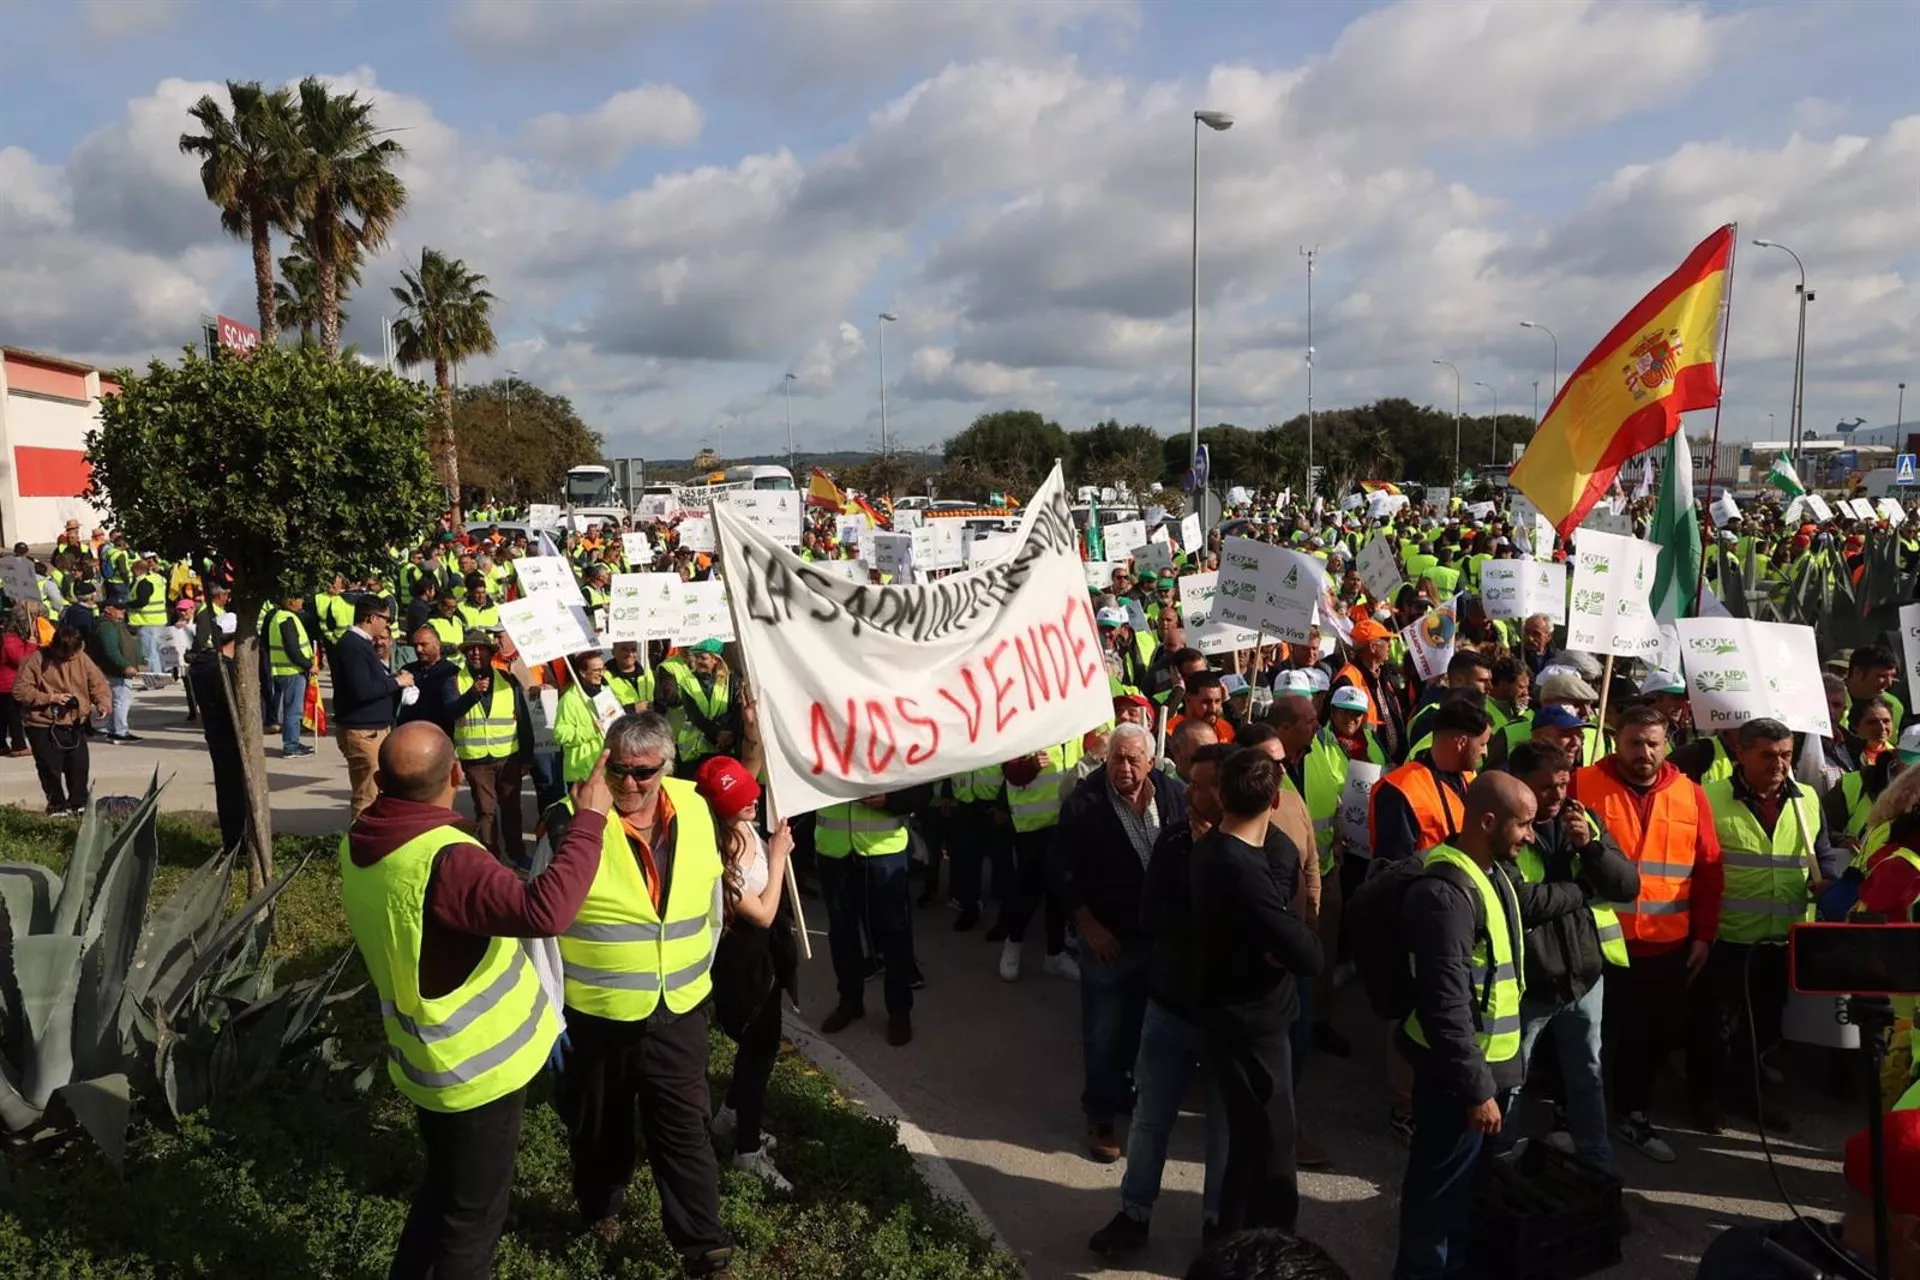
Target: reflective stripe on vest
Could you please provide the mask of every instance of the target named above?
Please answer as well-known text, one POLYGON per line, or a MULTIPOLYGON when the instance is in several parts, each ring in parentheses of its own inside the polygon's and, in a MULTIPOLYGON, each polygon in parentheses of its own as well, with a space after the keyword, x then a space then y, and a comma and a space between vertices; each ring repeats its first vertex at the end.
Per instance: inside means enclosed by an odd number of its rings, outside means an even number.
POLYGON ((636 853, 616 815, 608 814, 599 868, 577 918, 559 937, 566 1005, 581 1012, 631 1023, 649 1017, 662 1002, 675 1014, 693 1010, 711 991, 710 971, 716 937, 712 917, 714 891, 724 873, 712 814, 691 783, 666 777, 660 785, 673 810, 671 872, 663 912, 656 912, 636 853))
POLYGON ((306 665, 295 663, 282 642, 281 625, 285 620, 291 620, 303 649, 309 647, 310 641, 303 622, 299 616, 281 608, 275 607, 268 610, 266 625, 270 675, 278 677, 305 673, 308 669, 306 665))
POLYGON ((367 868, 354 865, 347 837, 339 846, 342 901, 349 928, 375 985, 387 1041, 389 1075, 402 1094, 429 1111, 456 1112, 477 1108, 521 1088, 539 1072, 559 1031, 559 1022, 519 941, 493 937, 472 972, 456 989, 442 996, 426 997, 417 988, 427 889, 438 855, 449 846, 472 844, 472 837, 452 826, 442 826, 415 837, 367 868))
MULTIPOLYGON (((1588 908, 1604 960, 1619 967, 1628 967, 1630 962, 1626 948, 1623 928, 1614 907, 1606 903, 1594 902, 1588 908)), ((1523 879, 1530 883, 1543 883, 1545 878, 1544 863, 1538 851, 1531 845, 1525 845, 1517 852, 1517 863, 1523 879)), ((1572 858, 1572 873, 1577 877, 1580 872, 1580 860, 1577 854, 1572 858)))
POLYGON ((1847 820, 1843 834, 1859 838, 1865 835, 1874 798, 1866 793, 1864 773, 1856 770, 1842 776, 1839 783, 1847 815, 1847 820))
MULTIPOLYGON (((1426 865, 1444 864, 1464 873, 1480 896, 1486 921, 1486 934, 1476 937, 1469 963, 1476 993, 1473 1005, 1477 1041, 1488 1064, 1513 1060, 1519 1055, 1521 1036, 1520 1004, 1524 991, 1515 928, 1520 916, 1517 896, 1503 878, 1500 888, 1466 855, 1444 843, 1426 854, 1426 865)), ((1416 1014, 1410 1014, 1404 1024, 1407 1036, 1417 1044, 1428 1046, 1416 1014)))
POLYGON ((1700 780, 1703 787, 1710 783, 1730 781, 1734 772, 1734 764, 1721 738, 1716 734, 1710 740, 1712 744, 1712 757, 1700 780))
POLYGON ((1614 905, 1626 940, 1666 946, 1686 939, 1690 932, 1690 890, 1701 817, 1695 786, 1682 776, 1652 794, 1648 819, 1643 825, 1636 796, 1604 767, 1596 764, 1575 771, 1570 794, 1595 816, 1601 828, 1612 834, 1640 875, 1640 893, 1635 903, 1614 905))
POLYGON ((956 802, 966 804, 989 801, 1001 797, 1006 789, 1005 777, 998 766, 989 766, 955 775, 949 779, 951 794, 956 802))
POLYGON ((906 818, 857 802, 844 802, 820 809, 816 818, 815 851, 821 857, 844 857, 854 853, 864 857, 882 856, 904 852, 908 846, 906 818))
MULTIPOLYGON (((488 696, 476 702, 455 725, 453 736, 457 759, 465 761, 477 761, 504 758, 513 754, 517 745, 518 729, 514 689, 497 672, 492 678, 492 687, 488 696)), ((455 685, 462 696, 471 691, 475 682, 471 674, 462 671, 455 685)))
MULTIPOLYGON (((1316 735, 1306 754, 1302 767, 1305 794, 1300 796, 1309 814, 1318 847, 1322 877, 1332 873, 1334 861, 1334 837, 1340 800, 1346 786, 1348 761, 1344 750, 1324 731, 1316 735)), ((1283 785, 1299 796, 1301 789, 1295 786, 1290 772, 1283 772, 1283 785)))
POLYGON ((1732 779, 1710 783, 1704 790, 1714 815, 1725 867, 1725 885, 1719 939, 1736 943, 1786 942, 1790 923, 1813 920, 1813 905, 1808 895, 1810 846, 1819 829, 1820 813, 1811 792, 1789 781, 1784 785, 1795 790, 1783 805, 1770 836, 1747 804, 1736 798, 1732 779))
MULTIPOLYGON (((710 722, 717 722, 727 711, 729 704, 729 682, 715 677, 710 694, 702 688, 699 678, 682 660, 676 660, 662 664, 659 672, 670 677, 677 686, 682 700, 710 722)), ((675 706, 670 710, 669 719, 674 729, 679 760, 690 763, 714 754, 719 750, 692 721, 683 706, 675 706)))
POLYGON ((1056 746, 1046 750, 1046 764, 1031 782, 1022 786, 1006 783, 1006 797, 1013 829, 1019 834, 1048 829, 1058 825, 1062 804, 1060 789, 1066 767, 1064 746, 1056 746))
POLYGON ((136 586, 140 583, 149 583, 150 591, 148 601, 138 609, 130 611, 127 621, 129 625, 137 627, 164 626, 167 622, 167 591, 165 579, 157 573, 150 572, 140 576, 132 585, 136 586))
MULTIPOLYGON (((1407 800, 1417 823, 1418 853, 1445 844, 1457 835, 1465 814, 1465 802, 1461 795, 1439 782, 1431 767, 1416 760, 1409 760, 1383 777, 1371 793, 1369 807, 1369 833, 1378 830, 1372 809, 1382 785, 1392 783, 1407 800)), ((1475 775, 1468 773, 1462 775, 1463 785, 1470 786, 1475 775)))

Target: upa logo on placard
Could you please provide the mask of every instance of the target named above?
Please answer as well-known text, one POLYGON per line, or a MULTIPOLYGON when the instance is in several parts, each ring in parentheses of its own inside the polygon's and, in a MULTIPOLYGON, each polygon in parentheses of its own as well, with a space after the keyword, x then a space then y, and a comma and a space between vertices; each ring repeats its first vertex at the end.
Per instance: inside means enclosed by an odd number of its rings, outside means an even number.
POLYGON ((1604 612, 1606 597, 1605 592, 1590 590, 1581 590, 1574 593, 1572 603, 1573 610, 1578 613, 1593 614, 1600 614, 1604 612))
POLYGON ((1716 657, 1737 651, 1739 646, 1737 641, 1729 637, 1721 636, 1696 636, 1689 639, 1689 648, 1700 654, 1716 657))
POLYGON ((1488 603, 1503 603, 1517 600, 1519 593, 1517 587, 1512 585, 1500 585, 1487 588, 1485 598, 1488 603))
POLYGON ((1723 694, 1753 692, 1752 678, 1747 671, 1737 668, 1726 668, 1716 671, 1706 671, 1696 674, 1695 687, 1699 692, 1709 694, 1723 694))

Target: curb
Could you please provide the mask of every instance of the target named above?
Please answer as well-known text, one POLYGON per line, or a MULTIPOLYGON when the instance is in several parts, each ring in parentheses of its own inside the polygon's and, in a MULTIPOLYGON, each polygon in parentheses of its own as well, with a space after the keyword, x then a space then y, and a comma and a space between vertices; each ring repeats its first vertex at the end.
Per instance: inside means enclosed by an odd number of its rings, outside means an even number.
POLYGON ((783 1007, 783 1031, 796 1049, 817 1067, 834 1078, 847 1095, 869 1114, 896 1122, 900 1144, 913 1156, 916 1167, 934 1193, 959 1205, 983 1234, 995 1245, 1018 1258, 997 1227, 938 1150, 930 1136, 912 1120, 889 1094, 841 1051, 823 1038, 816 1029, 800 1020, 790 1007, 783 1007))

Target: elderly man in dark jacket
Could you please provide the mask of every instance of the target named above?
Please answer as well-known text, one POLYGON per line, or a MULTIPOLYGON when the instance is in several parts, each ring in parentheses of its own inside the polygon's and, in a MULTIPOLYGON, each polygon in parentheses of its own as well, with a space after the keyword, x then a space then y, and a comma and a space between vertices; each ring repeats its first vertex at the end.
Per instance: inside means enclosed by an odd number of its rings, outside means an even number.
POLYGON ((1056 887, 1079 929, 1084 1082, 1082 1099, 1089 1155, 1100 1163, 1115 1163, 1122 1153, 1114 1133, 1115 1117, 1131 1105, 1131 1078, 1147 1002, 1151 940, 1140 912, 1146 869, 1162 826, 1186 821, 1186 809, 1179 783, 1153 768, 1153 739, 1137 725, 1123 723, 1110 735, 1105 764, 1082 781, 1069 798, 1056 831, 1051 862, 1056 887))
MULTIPOLYGON (((1560 746, 1536 740, 1520 744, 1509 757, 1508 769, 1532 790, 1536 803, 1532 842, 1518 851, 1517 866, 1527 883, 1581 884, 1591 889, 1595 907, 1559 916, 1527 932, 1520 1058, 1530 1072, 1541 1034, 1550 1034, 1560 1075, 1559 1096, 1573 1151, 1583 1160, 1605 1169, 1612 1165, 1601 1062, 1604 972, 1608 963, 1625 964, 1625 942, 1610 903, 1632 904, 1639 895, 1639 872, 1592 816, 1568 796, 1573 759, 1560 746)), ((1505 1103, 1510 1111, 1520 1090, 1514 1088, 1505 1103)), ((1567 1132, 1548 1141, 1566 1142, 1567 1132)))

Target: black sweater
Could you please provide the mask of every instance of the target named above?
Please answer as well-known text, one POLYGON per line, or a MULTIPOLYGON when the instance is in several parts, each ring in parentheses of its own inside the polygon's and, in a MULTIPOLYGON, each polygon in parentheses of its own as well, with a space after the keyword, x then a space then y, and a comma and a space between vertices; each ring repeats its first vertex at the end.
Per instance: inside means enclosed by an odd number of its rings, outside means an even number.
POLYGON ((1191 872, 1193 922, 1201 984, 1199 994, 1203 1018, 1211 1025, 1221 1023, 1270 1032, 1292 1026, 1298 1007, 1295 979, 1318 975, 1324 958, 1317 936, 1289 909, 1300 853, 1283 833, 1270 830, 1263 848, 1216 829, 1193 844, 1191 872))

